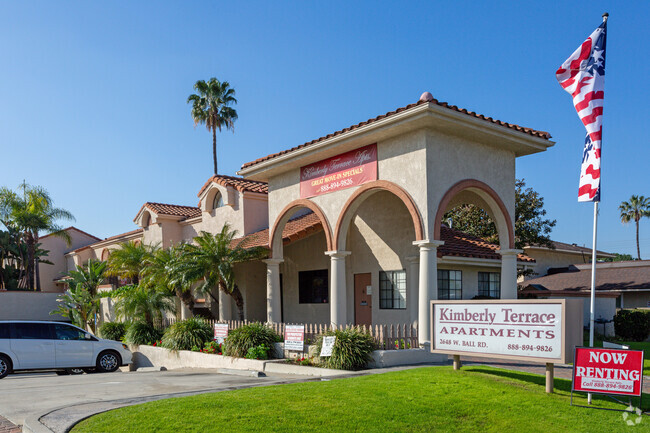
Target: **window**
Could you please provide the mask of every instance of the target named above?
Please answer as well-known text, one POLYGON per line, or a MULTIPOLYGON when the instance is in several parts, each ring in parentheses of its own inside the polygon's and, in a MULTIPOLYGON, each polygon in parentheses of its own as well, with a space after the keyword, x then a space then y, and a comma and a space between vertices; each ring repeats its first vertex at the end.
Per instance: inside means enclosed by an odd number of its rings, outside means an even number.
POLYGON ((51 339, 50 328, 49 324, 33 323, 13 323, 13 339, 51 339))
POLYGON ((10 330, 9 323, 0 323, 0 339, 9 339, 10 337, 10 330))
POLYGON ((85 340, 85 332, 71 326, 57 324, 53 326, 55 330, 56 339, 61 340, 85 340))
POLYGON ((399 270, 397 271, 380 271, 379 275, 380 289, 380 309, 406 309, 406 274, 405 270, 399 270))
POLYGON ((438 270, 438 298, 442 300, 447 300, 462 299, 462 271, 456 270, 438 270))
POLYGON ((487 296, 498 299, 500 298, 500 273, 496 272, 478 272, 478 296, 487 296))
POLYGON ((219 192, 218 191, 213 200, 212 209, 216 209, 224 206, 223 198, 221 193, 219 192))
POLYGON ((328 303, 328 272, 327 268, 322 270, 316 270, 299 272, 299 303, 328 303))

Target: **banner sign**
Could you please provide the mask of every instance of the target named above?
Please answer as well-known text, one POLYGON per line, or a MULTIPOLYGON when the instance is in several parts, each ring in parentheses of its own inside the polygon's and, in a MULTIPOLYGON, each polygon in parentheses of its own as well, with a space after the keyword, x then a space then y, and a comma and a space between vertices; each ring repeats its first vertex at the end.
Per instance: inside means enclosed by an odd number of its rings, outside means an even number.
POLYGON ((334 347, 336 337, 334 336, 324 336, 323 338, 321 351, 320 353, 320 357, 328 357, 332 355, 333 345, 334 347))
POLYGON ((304 337, 305 329, 304 325, 285 325, 284 349, 289 350, 304 351, 304 337))
POLYGON ((582 332, 582 305, 570 303, 576 311, 569 325, 572 330, 571 347, 565 337, 567 317, 564 304, 569 300, 560 299, 555 300, 436 301, 432 301, 432 339, 431 352, 461 355, 496 357, 551 363, 564 362, 572 355, 573 344, 580 344, 582 332))
POLYGON ((359 185, 377 179, 377 144, 372 144, 300 168, 300 198, 307 198, 359 185))
POLYGON ((582 347, 576 347, 572 383, 572 391, 579 391, 591 393, 612 394, 634 396, 641 396, 643 375, 643 351, 582 347))
POLYGON ((222 344, 227 336, 228 336, 228 330, 229 332, 228 324, 215 323, 214 326, 214 339, 217 343, 222 344))

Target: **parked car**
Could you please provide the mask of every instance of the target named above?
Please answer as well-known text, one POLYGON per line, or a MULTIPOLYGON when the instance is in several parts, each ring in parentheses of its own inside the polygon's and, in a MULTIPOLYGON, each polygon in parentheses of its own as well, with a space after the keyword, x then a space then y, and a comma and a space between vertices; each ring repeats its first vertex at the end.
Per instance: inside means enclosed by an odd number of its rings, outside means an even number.
POLYGON ((23 370, 54 370, 74 373, 84 371, 112 372, 122 366, 132 363, 132 355, 126 345, 116 341, 101 339, 78 327, 69 324, 56 322, 16 321, 0 321, 0 379, 4 377, 11 372, 23 370))

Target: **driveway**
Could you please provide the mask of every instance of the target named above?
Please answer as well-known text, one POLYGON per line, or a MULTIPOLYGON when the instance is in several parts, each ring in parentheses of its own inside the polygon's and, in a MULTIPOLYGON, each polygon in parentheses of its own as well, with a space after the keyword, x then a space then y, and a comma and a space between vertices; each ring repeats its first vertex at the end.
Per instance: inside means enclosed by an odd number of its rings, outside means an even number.
POLYGON ((176 396, 180 396, 257 386, 312 380, 308 378, 283 376, 256 377, 216 373, 216 370, 180 369, 182 370, 142 372, 119 372, 104 374, 87 374, 72 376, 58 376, 53 373, 30 373, 10 375, 0 381, 0 414, 16 425, 24 425, 26 419, 32 428, 33 421, 38 419, 52 431, 63 432, 73 424, 91 414, 132 404, 176 396))

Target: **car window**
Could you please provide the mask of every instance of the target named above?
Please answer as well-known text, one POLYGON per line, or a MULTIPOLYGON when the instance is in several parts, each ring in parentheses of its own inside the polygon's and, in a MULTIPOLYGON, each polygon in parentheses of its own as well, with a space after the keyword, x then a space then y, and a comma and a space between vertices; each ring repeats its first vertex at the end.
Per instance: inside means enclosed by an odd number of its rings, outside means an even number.
POLYGON ((9 339, 10 337, 10 330, 9 323, 0 323, 0 339, 9 339))
POLYGON ((50 329, 49 324, 41 323, 13 323, 13 339, 51 339, 50 329))
POLYGON ((55 331, 56 339, 63 340, 85 340, 85 332, 71 326, 64 325, 60 324, 55 324, 54 327, 55 331))

